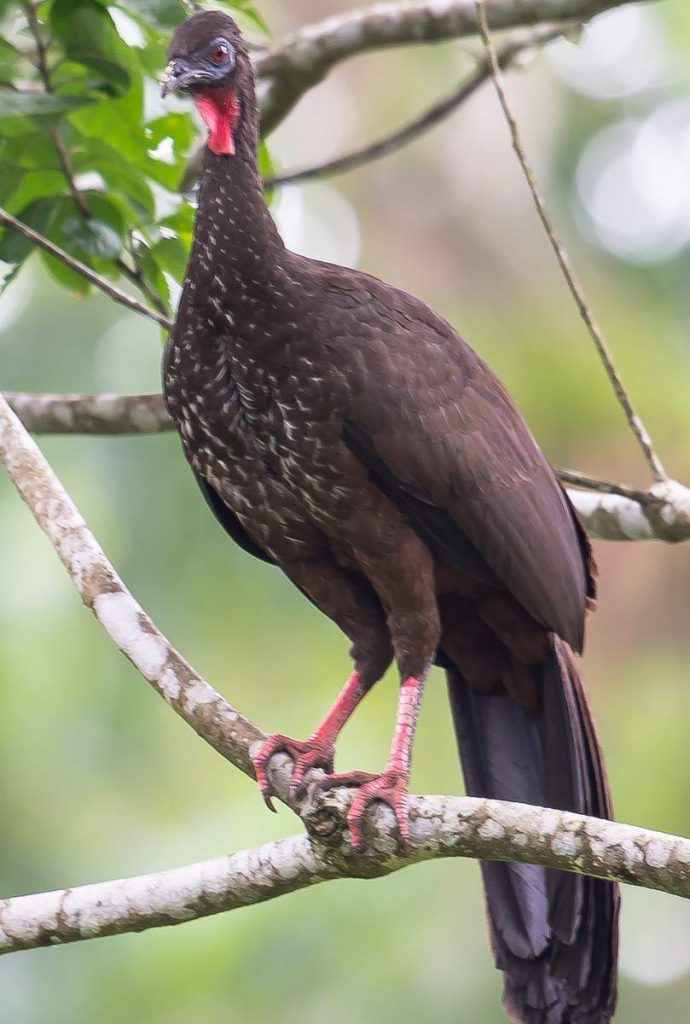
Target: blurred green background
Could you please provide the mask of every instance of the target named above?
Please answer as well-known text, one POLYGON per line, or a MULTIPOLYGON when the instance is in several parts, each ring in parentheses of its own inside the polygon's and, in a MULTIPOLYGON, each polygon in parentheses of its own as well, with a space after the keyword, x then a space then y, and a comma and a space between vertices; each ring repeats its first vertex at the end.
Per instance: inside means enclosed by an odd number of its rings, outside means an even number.
MULTIPOLYGON (((268 815, 254 785, 215 755, 148 689, 82 606, 55 555, 9 484, 0 479, 0 824, 0 894, 6 896, 150 871, 220 854, 296 831, 290 812, 268 815)), ((476 863, 458 861, 420 866, 383 880, 340 882, 182 927, 9 956, 0 960, 1 1024, 170 1024, 251 1022, 501 1022, 500 979, 490 960, 476 863)), ((290 244, 311 255, 357 265, 419 295, 451 319, 505 379, 553 462, 641 485, 646 473, 538 226, 493 96, 488 88, 447 122, 394 157, 331 181, 282 190, 275 211, 290 244)), ((672 475, 690 482, 690 10, 686 0, 626 8, 598 20, 579 46, 560 42, 509 83, 527 147, 630 388, 672 475)), ((277 572, 235 549, 207 511, 172 435, 135 439, 46 438, 41 445, 131 590, 185 656, 245 713, 264 728, 303 736, 313 728, 348 673, 347 643, 277 572)), ((597 544, 601 603, 590 623, 585 668, 610 768, 618 815, 623 820, 682 834, 690 832, 688 729, 690 546, 597 544)), ((89 392, 158 390, 161 338, 156 328, 97 297, 79 301, 50 282, 34 257, 0 301, 0 386, 9 389, 89 392)), ((407 119, 450 87, 471 62, 472 45, 455 45, 368 55, 345 64, 307 97, 271 140, 279 167, 326 159, 407 119)), ((624 894, 620 1022, 685 1024, 690 1000, 690 906, 673 897, 627 888, 624 894)), ((462 792, 441 674, 425 697, 413 775, 413 791, 462 792)), ((385 758, 394 716, 395 680, 389 676, 361 708, 340 743, 338 767, 378 768, 385 758)), ((350 5, 301 0, 261 7, 275 35, 350 5)))

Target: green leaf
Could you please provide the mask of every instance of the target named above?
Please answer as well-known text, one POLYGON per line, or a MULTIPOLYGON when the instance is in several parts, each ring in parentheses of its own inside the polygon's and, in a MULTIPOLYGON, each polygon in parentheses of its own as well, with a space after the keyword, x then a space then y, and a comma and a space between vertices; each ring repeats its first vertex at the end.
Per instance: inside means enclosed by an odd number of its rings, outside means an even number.
MULTIPOLYGON (((258 166, 261 179, 268 179, 274 177, 276 173, 276 168, 268 148, 265 141, 261 140, 259 145, 258 154, 258 166)), ((271 204, 275 190, 271 187, 265 189, 266 201, 271 204)))
POLYGON ((44 131, 37 132, 35 123, 27 121, 27 131, 12 138, 5 138, 0 145, 0 154, 4 161, 15 166, 30 169, 59 169, 60 164, 54 142, 44 131))
POLYGON ((21 264, 14 265, 8 264, 0 265, 0 297, 16 277, 21 268, 21 264))
POLYGON ((37 93, 28 93, 6 88, 0 88, 0 118, 40 116, 54 117, 89 102, 88 97, 82 97, 37 93))
MULTIPOLYGON (((60 200, 56 198, 42 198, 33 202, 16 214, 17 219, 41 234, 46 234, 53 219, 60 200)), ((22 263, 34 248, 34 243, 7 227, 0 234, 0 260, 12 264, 22 263)))
POLYGON ((86 192, 82 194, 88 215, 82 213, 71 198, 65 197, 61 200, 51 230, 51 239, 82 261, 90 264, 96 261, 112 261, 120 255, 123 245, 123 237, 125 229, 124 220, 118 207, 98 193, 86 192))
POLYGON ((22 54, 7 40, 0 37, 0 83, 4 85, 9 85, 13 80, 17 72, 18 66, 24 59, 22 54))
POLYGON ((169 29, 176 27, 186 16, 188 12, 181 0, 122 0, 116 5, 138 20, 143 20, 153 23, 160 28, 169 29))
POLYGON ((171 300, 169 287, 164 275, 163 270, 156 259, 151 250, 143 248, 137 252, 137 262, 147 283, 164 302, 166 310, 170 313, 171 307, 171 300))
POLYGON ((197 136, 197 132, 189 115, 185 113, 169 113, 147 123, 145 130, 148 148, 153 150, 164 138, 171 138, 179 159, 185 158, 192 143, 197 136))
POLYGON ((70 268, 60 260, 52 256, 42 249, 40 255, 41 260, 53 278, 61 285, 80 297, 86 296, 89 292, 91 288, 90 282, 80 274, 70 268))
POLYGON ((174 234, 185 247, 187 253, 191 246, 193 235, 195 215, 194 209, 186 202, 182 202, 176 212, 164 218, 160 222, 160 227, 174 232, 174 234))
POLYGON ((83 65, 98 75, 101 80, 100 87, 116 96, 126 91, 131 82, 132 55, 120 37, 111 17, 104 6, 93 0, 55 0, 50 11, 51 24, 56 37, 62 44, 67 60, 83 65))
POLYGON ((21 210, 37 199, 55 197, 64 195, 67 187, 66 179, 61 172, 53 170, 46 170, 27 172, 17 168, 9 168, 6 176, 4 170, 0 170, 2 177, 2 192, 6 181, 13 183, 10 191, 2 196, 2 204, 12 213, 16 215, 16 211, 21 210))
POLYGON ((266 22, 250 0, 221 0, 224 6, 230 9, 232 12, 242 16, 260 30, 260 32, 270 38, 271 34, 266 22))
POLYGON ((23 177, 23 173, 20 169, 5 161, 0 161, 0 205, 7 207, 9 197, 12 195, 19 186, 23 177))
POLYGON ((181 171, 178 163, 170 164, 155 159, 149 155, 150 144, 141 126, 143 100, 137 86, 131 89, 122 99, 102 101, 89 107, 82 108, 69 115, 69 120, 84 136, 102 140, 120 152, 123 158, 148 177, 172 191, 177 191, 181 171))
POLYGON ((77 173, 95 172, 99 174, 110 191, 130 205, 134 218, 152 218, 155 212, 155 200, 144 176, 127 161, 123 159, 120 153, 111 146, 99 139, 84 139, 72 151, 72 159, 74 168, 77 173))
POLYGON ((189 247, 179 237, 163 237, 151 248, 151 254, 161 268, 169 273, 174 279, 180 283, 184 280, 189 256, 189 247))

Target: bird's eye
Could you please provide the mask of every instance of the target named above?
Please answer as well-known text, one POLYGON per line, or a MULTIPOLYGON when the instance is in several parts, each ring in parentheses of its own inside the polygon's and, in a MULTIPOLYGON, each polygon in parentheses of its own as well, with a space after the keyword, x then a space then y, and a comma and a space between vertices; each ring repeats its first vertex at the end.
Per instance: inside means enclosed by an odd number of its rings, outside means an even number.
POLYGON ((223 42, 219 42, 214 47, 211 53, 211 59, 217 64, 221 64, 227 61, 229 54, 229 48, 227 44, 223 42))

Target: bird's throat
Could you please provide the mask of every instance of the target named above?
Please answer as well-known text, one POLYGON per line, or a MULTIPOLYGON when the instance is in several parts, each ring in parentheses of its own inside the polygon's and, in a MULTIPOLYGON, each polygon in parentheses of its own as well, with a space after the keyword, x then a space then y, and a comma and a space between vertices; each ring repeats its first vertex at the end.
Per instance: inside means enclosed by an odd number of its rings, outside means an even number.
POLYGON ((236 150, 234 130, 240 114, 240 106, 239 101, 233 89, 216 89, 198 93, 194 98, 196 106, 209 131, 208 147, 217 155, 235 156, 236 150))

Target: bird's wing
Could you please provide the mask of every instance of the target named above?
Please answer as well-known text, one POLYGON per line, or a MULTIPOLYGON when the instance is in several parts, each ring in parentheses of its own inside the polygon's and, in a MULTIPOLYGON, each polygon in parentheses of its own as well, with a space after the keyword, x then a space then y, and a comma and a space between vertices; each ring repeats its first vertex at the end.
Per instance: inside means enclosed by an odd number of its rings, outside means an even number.
POLYGON ((270 564, 275 564, 274 560, 250 537, 238 519, 216 491, 206 479, 193 470, 194 477, 203 495, 218 521, 233 540, 248 553, 270 564))
POLYGON ((554 631, 578 650, 582 645, 586 599, 594 593, 588 569, 588 545, 564 491, 503 385, 445 321, 402 293, 392 293, 400 298, 396 318, 387 317, 373 330, 371 324, 347 356, 350 384, 343 438, 368 469, 373 479, 404 511, 412 525, 437 555, 486 582, 502 583, 535 619, 554 631))

